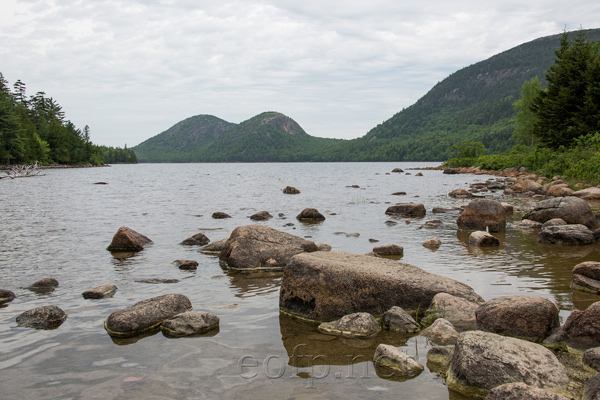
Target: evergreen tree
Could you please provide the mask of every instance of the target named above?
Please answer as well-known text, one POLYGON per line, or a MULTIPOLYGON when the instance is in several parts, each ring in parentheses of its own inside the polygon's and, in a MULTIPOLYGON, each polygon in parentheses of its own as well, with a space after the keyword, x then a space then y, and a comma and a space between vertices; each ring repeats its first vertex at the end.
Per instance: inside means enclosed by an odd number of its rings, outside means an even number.
POLYGON ((536 98, 540 96, 543 90, 540 82, 536 75, 536 77, 524 83, 521 92, 521 98, 514 103, 514 107, 518 110, 516 116, 512 121, 516 123, 516 125, 513 136, 518 143, 527 145, 533 147, 536 143, 536 137, 534 134, 534 127, 538 119, 536 114, 532 110, 531 108, 536 98))

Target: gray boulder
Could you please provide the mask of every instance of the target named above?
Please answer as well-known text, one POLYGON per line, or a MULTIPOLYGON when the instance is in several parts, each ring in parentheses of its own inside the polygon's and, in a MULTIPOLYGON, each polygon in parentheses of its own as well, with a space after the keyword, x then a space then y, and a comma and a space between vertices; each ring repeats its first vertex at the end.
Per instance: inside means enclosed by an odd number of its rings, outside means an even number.
POLYGON ((399 372, 402 377, 409 378, 416 377, 424 370, 424 366, 419 363, 414 359, 395 347, 387 344, 380 344, 377 348, 374 355, 373 361, 376 365, 386 367, 398 372, 399 372))
POLYGON ((318 327, 319 332, 326 334, 354 338, 369 338, 375 336, 380 332, 381 328, 376 319, 370 313, 351 313, 335 321, 322 323, 318 327))
POLYGON ((178 337, 203 334, 219 328, 219 318, 212 313, 200 311, 188 311, 176 315, 162 322, 160 326, 161 331, 167 336, 178 337))
POLYGON ((595 371, 600 371, 600 347, 595 347, 589 349, 585 351, 582 358, 583 366, 595 371))
POLYGON ((432 325, 420 332, 420 335, 425 337, 435 344, 443 346, 455 344, 459 336, 459 334, 451 323, 443 318, 439 318, 434 321, 432 325))
POLYGON ((500 246, 500 242, 499 239, 487 232, 483 231, 475 231, 470 234, 469 239, 469 244, 474 246, 487 247, 491 247, 500 246))
POLYGON ((565 368, 551 351, 538 344, 518 339, 480 331, 471 331, 462 334, 458 339, 446 381, 449 388, 466 395, 484 397, 495 387, 508 383, 521 382, 533 387, 542 388, 550 390, 560 390, 565 388, 569 381, 569 377, 565 368))
POLYGON ((155 297, 141 301, 128 308, 114 312, 105 320, 104 326, 109 335, 115 337, 133 337, 143 333, 158 330, 162 322, 176 315, 187 311, 191 311, 192 307, 191 303, 186 296, 179 294, 168 294, 155 297))
POLYGON ((407 313, 400 307, 394 306, 383 314, 381 321, 384 330, 389 330, 404 333, 413 333, 418 331, 420 327, 418 323, 414 319, 414 318, 407 313))
POLYGON ((592 261, 588 261, 576 265, 573 269, 572 273, 573 275, 571 286, 572 289, 595 294, 600 294, 600 262, 592 261))
POLYGON ((569 224, 581 224, 590 227, 594 225, 594 216, 589 205, 585 200, 571 196, 566 197, 558 197, 545 200, 538 202, 533 209, 524 215, 522 219, 528 219, 543 223, 554 218, 560 218, 569 224))
POLYGON ((25 311, 15 318, 18 326, 46 330, 58 328, 67 318, 67 314, 60 308, 54 305, 38 307, 25 311))
POLYGON ((584 387, 584 392, 581 400, 600 400, 600 373, 591 377, 586 383, 584 387))
POLYGON ((424 205, 421 203, 399 203, 395 205, 388 207, 385 213, 391 215, 402 217, 423 217, 427 214, 424 205))
POLYGON ((147 237, 127 227, 124 226, 119 228, 117 232, 113 237, 111 244, 107 248, 108 251, 115 252, 135 252, 143 250, 144 246, 148 244, 152 244, 152 241, 147 237))
POLYGON ((548 244, 579 245, 592 244, 595 242, 594 233, 584 225, 580 224, 575 224, 569 225, 548 226, 542 229, 542 230, 538 235, 538 242, 548 244))
POLYGON ((210 241, 208 237, 203 233, 200 232, 188 238, 181 242, 182 245, 193 245, 202 246, 207 245, 210 241))
POLYGON ((562 327, 550 336, 544 343, 551 344, 563 343, 572 348, 579 350, 585 350, 600 346, 600 302, 595 302, 583 311, 576 310, 572 311, 562 327))
POLYGON ((554 302, 544 297, 524 295, 514 295, 495 298, 483 303, 476 311, 476 321, 480 330, 537 342, 543 341, 553 330, 559 326, 559 308, 554 302))
POLYGON ((466 208, 458 218, 457 223, 459 229, 468 230, 474 230, 485 231, 489 229, 490 232, 495 232, 504 231, 506 227, 506 213, 504 208, 500 202, 488 199, 477 199, 470 202, 466 208))
POLYGON ((460 330, 472 330, 477 328, 476 318, 475 313, 482 302, 475 302, 459 297, 451 295, 447 293, 437 293, 434 297, 426 313, 427 319, 432 320, 443 318, 450 322, 454 327, 460 330))
POLYGON ((260 225, 249 225, 236 228, 231 234, 219 256, 231 271, 282 271, 293 256, 300 253, 318 251, 318 247, 313 241, 309 241, 291 234, 279 231, 269 227, 260 225))
POLYGON ((10 302, 16 298, 15 294, 11 291, 6 289, 0 289, 0 305, 10 302))
POLYGON ((383 258, 378 258, 337 251, 329 252, 302 253, 293 257, 285 269, 281 284, 279 305, 282 313, 315 321, 332 321, 352 312, 367 312, 379 317, 393 306, 398 306, 409 312, 428 307, 436 293, 445 292, 477 302, 483 299, 470 287, 452 279, 433 274, 411 265, 383 258))
POLYGON ((568 225, 565 221, 560 218, 554 218, 543 223, 541 227, 542 227, 542 229, 549 226, 559 226, 568 225))
POLYGON ((485 400, 568 400, 567 398, 547 390, 526 385, 525 383, 519 382, 514 383, 509 383, 498 386, 490 391, 485 400))
POLYGON ((100 285, 93 288, 87 290, 82 293, 82 296, 86 299, 94 299, 111 298, 115 294, 117 290, 117 286, 111 283, 105 283, 100 285))

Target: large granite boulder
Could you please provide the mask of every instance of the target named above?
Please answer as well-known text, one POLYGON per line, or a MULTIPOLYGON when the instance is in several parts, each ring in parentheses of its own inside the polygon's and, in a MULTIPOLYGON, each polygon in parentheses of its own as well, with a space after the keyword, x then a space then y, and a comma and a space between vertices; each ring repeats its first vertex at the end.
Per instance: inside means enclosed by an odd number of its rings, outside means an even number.
POLYGON ((544 200, 537 203, 534 208, 523 216, 523 219, 528 219, 543 223, 554 218, 560 218, 569 224, 582 224, 590 227, 594 225, 595 221, 594 216, 589 205, 585 200, 571 196, 565 197, 558 197, 544 200))
POLYGON ((504 208, 500 202, 488 199, 477 199, 470 202, 466 208, 458 218, 457 223, 459 229, 468 230, 474 230, 485 231, 489 229, 489 231, 494 232, 504 231, 506 228, 506 213, 504 208))
POLYGON ((514 295, 494 298, 481 305, 476 311, 476 321, 480 330, 537 342, 543 341, 553 330, 559 326, 559 308, 554 302, 544 297, 525 295, 514 295))
POLYGON ((388 207, 385 213, 391 215, 402 217, 424 217, 426 214, 426 209, 422 203, 398 203, 398 204, 388 207))
POLYGON ((600 294, 600 262, 592 261, 588 261, 576 265, 572 272, 573 276, 571 286, 572 289, 595 294, 600 294))
POLYGON ((115 294, 117 290, 117 286, 111 283, 105 283, 100 285, 93 288, 87 290, 82 293, 82 296, 86 299, 94 299, 111 298, 115 294))
POLYGON ((280 292, 280 311, 285 314, 319 322, 335 320, 349 313, 360 312, 367 312, 377 317, 394 306, 398 306, 409 312, 427 309, 436 293, 444 292, 476 302, 483 302, 482 298, 469 286, 452 279, 433 274, 411 265, 383 258, 379 258, 337 251, 331 252, 302 253, 293 257, 284 271, 280 292))
POLYGON ((186 311, 163 321, 160 326, 161 331, 167 336, 175 337, 179 337, 203 334, 218 328, 220 320, 217 316, 211 313, 202 311, 186 311))
POLYGON ((414 359, 392 345, 380 344, 377 348, 374 355, 373 361, 376 365, 389 368, 400 373, 402 377, 409 378, 417 376, 424 370, 424 366, 419 363, 414 359))
POLYGON ((595 241, 594 233, 584 225, 580 224, 573 224, 569 225, 564 225, 546 226, 538 233, 538 242, 548 244, 578 245, 593 244, 595 241))
POLYGON ((192 310, 192 306, 190 301, 186 296, 179 294, 169 294, 155 297, 141 301, 128 308, 114 312, 106 319, 104 326, 109 335, 115 337, 133 337, 143 333, 158 330, 162 322, 178 314, 192 310))
POLYGON ((124 226, 119 228, 117 232, 113 237, 111 244, 106 249, 112 252, 124 252, 141 251, 146 244, 151 244, 152 242, 149 238, 127 227, 124 226))
POLYGON ((431 321, 439 318, 443 318, 450 322, 453 326, 459 330, 472 330, 477 328, 476 318, 475 313, 481 303, 470 301, 464 298, 451 295, 447 293, 437 293, 434 297, 426 313, 427 319, 431 321))
POLYGON ((567 398, 547 390, 526 385, 525 383, 519 382, 514 383, 509 383, 498 386, 490 391, 485 400, 568 400, 567 398))
POLYGON ((272 271, 283 270, 293 256, 300 253, 318 251, 318 246, 313 242, 263 225, 249 225, 236 228, 231 234, 219 256, 229 269, 235 271, 259 271, 268 270, 272 271))
POLYGON ((538 344, 515 338, 501 336, 493 333, 478 331, 471 331, 462 334, 458 339, 446 381, 449 388, 466 395, 484 397, 495 387, 508 383, 521 382, 533 387, 542 388, 550 390, 560 390, 565 388, 569 381, 569 377, 565 368, 551 351, 538 344))
POLYGON ((54 305, 38 307, 25 311, 16 317, 16 321, 19 326, 37 329, 42 329, 46 330, 58 328, 67 318, 67 314, 60 308, 54 305))
POLYGON ((354 338, 369 338, 375 336, 381 331, 381 327, 375 318, 370 313, 352 313, 334 321, 321 323, 318 328, 319 331, 324 334, 354 338))
POLYGON ((6 289, 0 289, 0 305, 10 302, 16 298, 15 294, 11 291, 6 289))
POLYGON ((574 310, 569 316, 563 325, 544 342, 548 344, 552 344, 563 343, 572 348, 579 350, 587 350, 587 349, 600 346, 600 302, 595 302, 584 311, 574 310))

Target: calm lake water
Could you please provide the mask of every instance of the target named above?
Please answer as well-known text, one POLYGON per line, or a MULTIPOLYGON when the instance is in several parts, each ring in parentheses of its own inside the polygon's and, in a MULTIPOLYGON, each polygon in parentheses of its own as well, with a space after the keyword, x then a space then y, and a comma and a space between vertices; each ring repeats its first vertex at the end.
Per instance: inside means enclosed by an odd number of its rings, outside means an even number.
MULTIPOLYGON (((425 170, 421 178, 407 168, 432 166, 426 163, 318 163, 310 164, 148 164, 115 166, 108 168, 46 170, 41 177, 0 181, 0 288, 12 290, 18 298, 0 309, 0 386, 3 399, 318 399, 464 399, 448 390, 440 376, 426 368, 418 378, 402 382, 379 377, 370 360, 378 343, 394 344, 424 364, 429 344, 421 337, 407 338, 387 333, 368 341, 333 340, 317 333, 316 328, 279 315, 278 300, 281 274, 230 274, 220 266, 217 257, 202 254, 197 248, 178 245, 187 237, 202 231, 213 241, 226 238, 235 227, 252 223, 247 217, 259 211, 268 210, 275 218, 262 224, 353 253, 369 252, 374 246, 368 239, 378 239, 380 244, 394 243, 405 247, 402 261, 469 284, 485 299, 514 294, 531 294, 550 298, 559 304, 563 321, 573 309, 586 307, 600 297, 573 292, 569 287, 573 265, 586 260, 600 261, 599 246, 566 247, 538 245, 535 234, 513 228, 512 219, 498 249, 477 249, 467 246, 468 235, 457 233, 456 213, 431 214, 434 207, 452 207, 468 202, 449 198, 446 193, 488 176, 443 175, 441 171, 425 170), (113 312, 147 298, 168 293, 180 293, 189 297, 195 309, 209 311, 220 317, 220 330, 204 337, 169 339, 160 333, 130 341, 113 341, 103 329, 103 321, 113 312), (66 311, 69 318, 56 330, 45 331, 16 327, 15 317, 30 308, 54 304, 66 311), (127 226, 151 238, 155 243, 130 258, 118 259, 105 249, 120 226, 127 226), (387 225, 386 207, 397 202, 422 202, 428 212, 424 219, 398 219, 395 226, 387 225), (115 283, 119 289, 112 299, 83 300, 82 291, 105 282, 115 283), (315 207, 328 217, 322 224, 301 225, 294 217, 305 207, 315 207), (61 285, 52 293, 40 295, 23 288, 44 277, 55 277, 61 285), (171 263, 180 258, 199 261, 197 271, 181 271, 171 263), (426 250, 420 243, 437 236, 443 243, 438 251, 426 250), (419 229, 424 222, 440 218, 444 224, 438 229, 419 229), (150 278, 177 279, 177 283, 150 284, 137 281, 150 278), (210 217, 215 210, 229 213, 232 219, 215 220, 210 217), (300 195, 283 195, 282 189, 289 185, 302 190, 300 195), (398 166, 413 175, 389 173, 398 166), (397 191, 406 191, 407 196, 392 196, 397 191), (345 236, 357 232, 359 237, 345 236)), ((503 198, 501 191, 485 195, 526 208, 531 207, 529 199, 503 198)))

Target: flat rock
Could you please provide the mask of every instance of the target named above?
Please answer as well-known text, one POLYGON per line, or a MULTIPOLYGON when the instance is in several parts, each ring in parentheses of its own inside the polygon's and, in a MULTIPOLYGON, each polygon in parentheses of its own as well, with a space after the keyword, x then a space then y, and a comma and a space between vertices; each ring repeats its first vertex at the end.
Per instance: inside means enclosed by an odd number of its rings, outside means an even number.
POLYGON ((404 333, 411 333, 418 332, 420 327, 418 323, 414 319, 414 318, 407 313, 400 307, 395 306, 385 312, 382 316, 381 321, 383 329, 388 330, 404 333))
POLYGON ((314 222, 323 221, 326 219, 317 209, 313 208, 306 208, 297 215, 296 219, 300 221, 305 221, 309 222, 312 221, 314 222))
POLYGON ((371 314, 362 312, 364 313, 355 313, 349 314, 335 321, 322 323, 319 325, 318 329, 321 333, 352 338, 369 338, 374 336, 380 332, 381 328, 378 322, 371 314))
POLYGON ((133 251, 135 252, 140 251, 148 244, 152 244, 152 241, 147 237, 127 227, 124 226, 119 228, 117 232, 113 237, 111 244, 106 249, 112 252, 129 252, 133 251))
POLYGON ((219 256, 222 261, 226 263, 227 267, 234 271, 257 271, 262 270, 279 271, 283 270, 293 256, 300 253, 318 251, 318 247, 314 242, 262 225, 249 225, 236 228, 231 234, 219 256))
POLYGON ((269 212, 265 211, 261 211, 254 214, 249 217, 251 220, 258 221, 263 221, 271 219, 273 217, 269 212))
POLYGON ((16 317, 17 326, 46 330, 58 328, 67 318, 67 314, 60 308, 54 305, 38 307, 26 311, 16 317))
POLYGON ((10 302, 16 298, 15 294, 11 291, 6 289, 0 289, 0 305, 3 304, 10 302))
POLYGON ((383 245, 374 247, 372 251, 377 254, 381 256, 403 256, 403 251, 404 251, 403 247, 395 244, 387 244, 383 245))
POLYGON ((453 326, 460 330, 469 330, 476 329, 477 325, 475 313, 481 303, 479 302, 473 302, 460 297, 454 296, 447 293, 437 293, 434 297, 429 308, 427 310, 426 315, 429 320, 434 320, 439 318, 443 318, 450 322, 453 326))
POLYGON ((554 302, 544 297, 525 295, 514 295, 494 298, 481 305, 476 311, 476 321, 480 330, 537 342, 543 341, 553 330, 559 326, 559 308, 554 302))
POLYGON ((210 240, 204 233, 200 232, 188 238, 181 242, 181 245, 191 245, 202 246, 207 245, 210 241, 210 240))
POLYGON ((509 383, 498 386, 491 390, 485 400, 568 400, 567 398, 547 390, 526 385, 525 383, 519 382, 514 383, 509 383))
POLYGON ((105 283, 100 285, 93 288, 87 290, 82 293, 82 296, 86 299, 94 299, 111 298, 115 294, 117 290, 117 286, 111 283, 105 283))
POLYGON ((199 265, 197 261, 193 260, 181 259, 173 261, 175 262, 172 263, 180 269, 185 270, 196 270, 198 266, 199 265))
POLYGON ((542 243, 551 244, 578 245, 593 244, 595 241, 594 233, 584 225, 580 224, 574 224, 570 225, 546 226, 538 235, 538 242, 542 243))
POLYGON ((594 216, 588 203, 583 199, 571 196, 565 197, 558 197, 544 200, 537 203, 534 208, 523 216, 524 219, 528 219, 543 223, 554 218, 560 218, 569 224, 581 224, 590 227, 595 224, 594 216))
POLYGON ((282 313, 314 321, 329 321, 337 319, 349 313, 360 312, 367 312, 377 317, 394 306, 398 306, 409 312, 427 309, 436 293, 444 292, 476 302, 483 302, 482 298, 469 286, 452 279, 433 274, 411 265, 392 260, 353 254, 337 251, 327 252, 302 253, 293 257, 285 269, 281 284, 279 305, 282 313))
POLYGON ((399 203, 395 205, 388 207, 385 213, 389 215, 399 216, 404 217, 423 217, 427 214, 424 205, 421 203, 399 203))
POLYGON ((179 337, 202 334, 218 328, 220 320, 217 316, 209 312, 197 311, 188 311, 176 315, 162 322, 160 328, 164 335, 175 337, 179 337))
POLYGON ((389 368, 400 373, 402 377, 410 378, 418 376, 424 369, 424 366, 419 363, 413 358, 407 355, 407 354, 393 346, 384 344, 380 344, 377 348, 374 355, 373 362, 377 365, 389 368))
POLYGON ((483 231, 475 231, 470 234, 469 239, 469 244, 475 246, 485 247, 489 247, 500 246, 500 243, 499 239, 487 232, 483 231))
POLYGON ((115 337, 133 337, 146 332, 157 330, 163 321, 181 313, 192 310, 192 306, 189 300, 186 296, 179 294, 169 294, 155 297, 141 301, 128 308, 114 312, 106 319, 104 326, 109 335, 115 337))
POLYGON ((459 336, 459 334, 454 327, 450 322, 443 318, 439 318, 434 321, 432 325, 420 332, 420 335, 425 337, 437 345, 442 345, 442 346, 455 344, 459 336))
POLYGON ((178 279, 174 279, 156 278, 151 278, 147 279, 139 279, 134 281, 140 283, 155 284, 167 284, 178 283, 179 281, 178 279))
POLYGON ((538 344, 518 339, 480 331, 470 331, 462 334, 458 339, 446 381, 449 388, 466 395, 484 397, 495 387, 508 383, 521 382, 533 387, 555 390, 563 390, 569 382, 569 377, 565 368, 551 351, 538 344))
POLYGON ((457 223, 459 229, 468 230, 477 230, 495 232, 504 231, 506 227, 506 212, 500 202, 488 199, 475 199, 469 203, 469 204, 458 218, 457 223))

